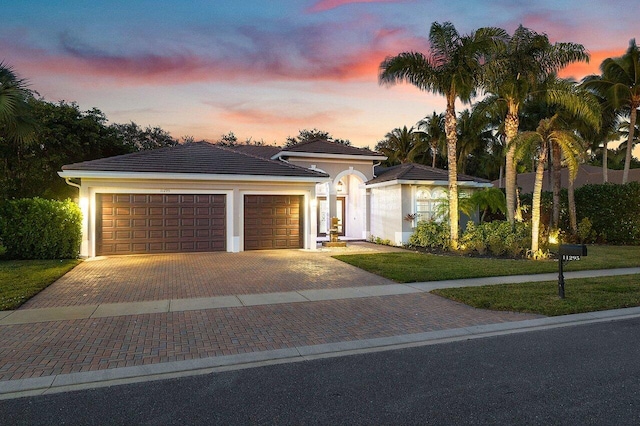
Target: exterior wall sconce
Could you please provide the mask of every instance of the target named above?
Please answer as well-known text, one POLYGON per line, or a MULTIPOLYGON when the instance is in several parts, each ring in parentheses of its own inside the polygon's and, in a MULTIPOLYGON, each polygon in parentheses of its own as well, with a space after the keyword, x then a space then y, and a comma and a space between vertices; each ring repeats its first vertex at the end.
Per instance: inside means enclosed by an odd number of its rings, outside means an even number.
POLYGON ((337 192, 343 192, 344 190, 344 184, 341 179, 337 184, 336 186, 337 192))

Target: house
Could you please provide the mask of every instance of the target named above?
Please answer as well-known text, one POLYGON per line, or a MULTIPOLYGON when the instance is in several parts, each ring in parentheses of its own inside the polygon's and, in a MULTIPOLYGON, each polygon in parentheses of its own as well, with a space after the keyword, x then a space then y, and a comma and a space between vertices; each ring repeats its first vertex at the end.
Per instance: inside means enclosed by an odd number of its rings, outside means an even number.
MULTIPOLYGON (((420 218, 429 218, 448 185, 446 171, 410 163, 373 171, 386 157, 373 151, 322 140, 312 140, 286 148, 246 145, 227 147, 201 142, 65 165, 59 174, 69 184, 79 188, 79 203, 83 213, 81 255, 85 257, 119 254, 208 251, 237 252, 247 250, 287 248, 316 249, 318 238, 327 235, 331 217, 339 217, 343 239, 365 239, 373 235, 400 245, 408 241, 412 224, 402 219, 415 213, 420 218)), ((460 175, 459 180, 462 192, 491 185, 484 180, 460 175)))
MULTIPOLYGON (((574 189, 589 184, 600 184, 604 183, 602 167, 598 167, 584 164, 578 166, 578 172, 574 184, 574 189)), ((517 184, 522 194, 532 193, 535 181, 535 171, 528 173, 522 173, 517 175, 517 184)), ((607 169, 607 180, 609 183, 620 184, 622 183, 623 170, 619 170, 607 169)), ((548 169, 543 176, 543 191, 552 191, 552 187, 550 183, 550 173, 548 169)), ((629 169, 629 182, 640 182, 640 169, 629 169)), ((561 188, 568 188, 568 170, 566 167, 561 169, 561 188)), ((504 181, 495 180, 491 183, 496 187, 504 188, 504 181)))

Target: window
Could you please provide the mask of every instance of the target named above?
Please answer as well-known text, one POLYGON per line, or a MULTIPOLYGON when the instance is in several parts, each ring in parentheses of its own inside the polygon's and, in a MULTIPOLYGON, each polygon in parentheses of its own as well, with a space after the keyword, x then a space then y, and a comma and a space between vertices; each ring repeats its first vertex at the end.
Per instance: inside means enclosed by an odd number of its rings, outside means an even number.
POLYGON ((416 222, 433 220, 439 222, 443 221, 443 208, 446 203, 445 191, 439 188, 435 188, 431 189, 427 188, 418 188, 416 195, 416 222))

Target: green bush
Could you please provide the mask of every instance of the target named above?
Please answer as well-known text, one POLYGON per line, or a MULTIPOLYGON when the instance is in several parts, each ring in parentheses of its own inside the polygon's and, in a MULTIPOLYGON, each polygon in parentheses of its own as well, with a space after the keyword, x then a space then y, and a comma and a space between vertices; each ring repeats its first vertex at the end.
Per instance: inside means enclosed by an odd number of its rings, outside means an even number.
POLYGON ((81 212, 79 206, 70 200, 63 201, 47 200, 40 198, 7 201, 0 205, 0 239, 6 250, 5 256, 14 259, 53 259, 78 258, 81 239, 81 212))
POLYGON ((488 252, 495 256, 521 257, 525 255, 531 243, 531 230, 530 225, 518 222, 515 223, 513 229, 507 221, 495 221, 477 225, 470 222, 467 227, 460 240, 462 249, 483 255, 488 252))
POLYGON ((631 182, 624 185, 611 184, 587 185, 575 190, 575 196, 578 221, 584 218, 590 218, 592 230, 601 241, 605 237, 608 244, 640 244, 640 182, 631 182))
POLYGON ((434 221, 420 221, 417 225, 415 231, 411 236, 409 240, 409 245, 413 247, 448 250, 449 246, 450 231, 448 226, 434 221))

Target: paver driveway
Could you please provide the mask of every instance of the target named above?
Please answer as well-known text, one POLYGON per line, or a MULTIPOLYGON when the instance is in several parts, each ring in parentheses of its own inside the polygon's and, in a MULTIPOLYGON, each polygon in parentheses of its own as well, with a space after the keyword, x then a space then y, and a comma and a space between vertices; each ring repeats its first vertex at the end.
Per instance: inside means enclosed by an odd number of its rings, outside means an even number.
MULTIPOLYGON (((223 252, 118 256, 91 259, 84 262, 21 307, 25 309, 110 303, 138 302, 143 301, 208 297, 241 294, 250 294, 388 284, 390 281, 331 258, 331 254, 342 253, 338 250, 328 251, 277 250, 230 253, 223 252)), ((381 247, 366 243, 350 243, 350 248, 344 253, 361 252, 373 252, 396 249, 381 247)))

